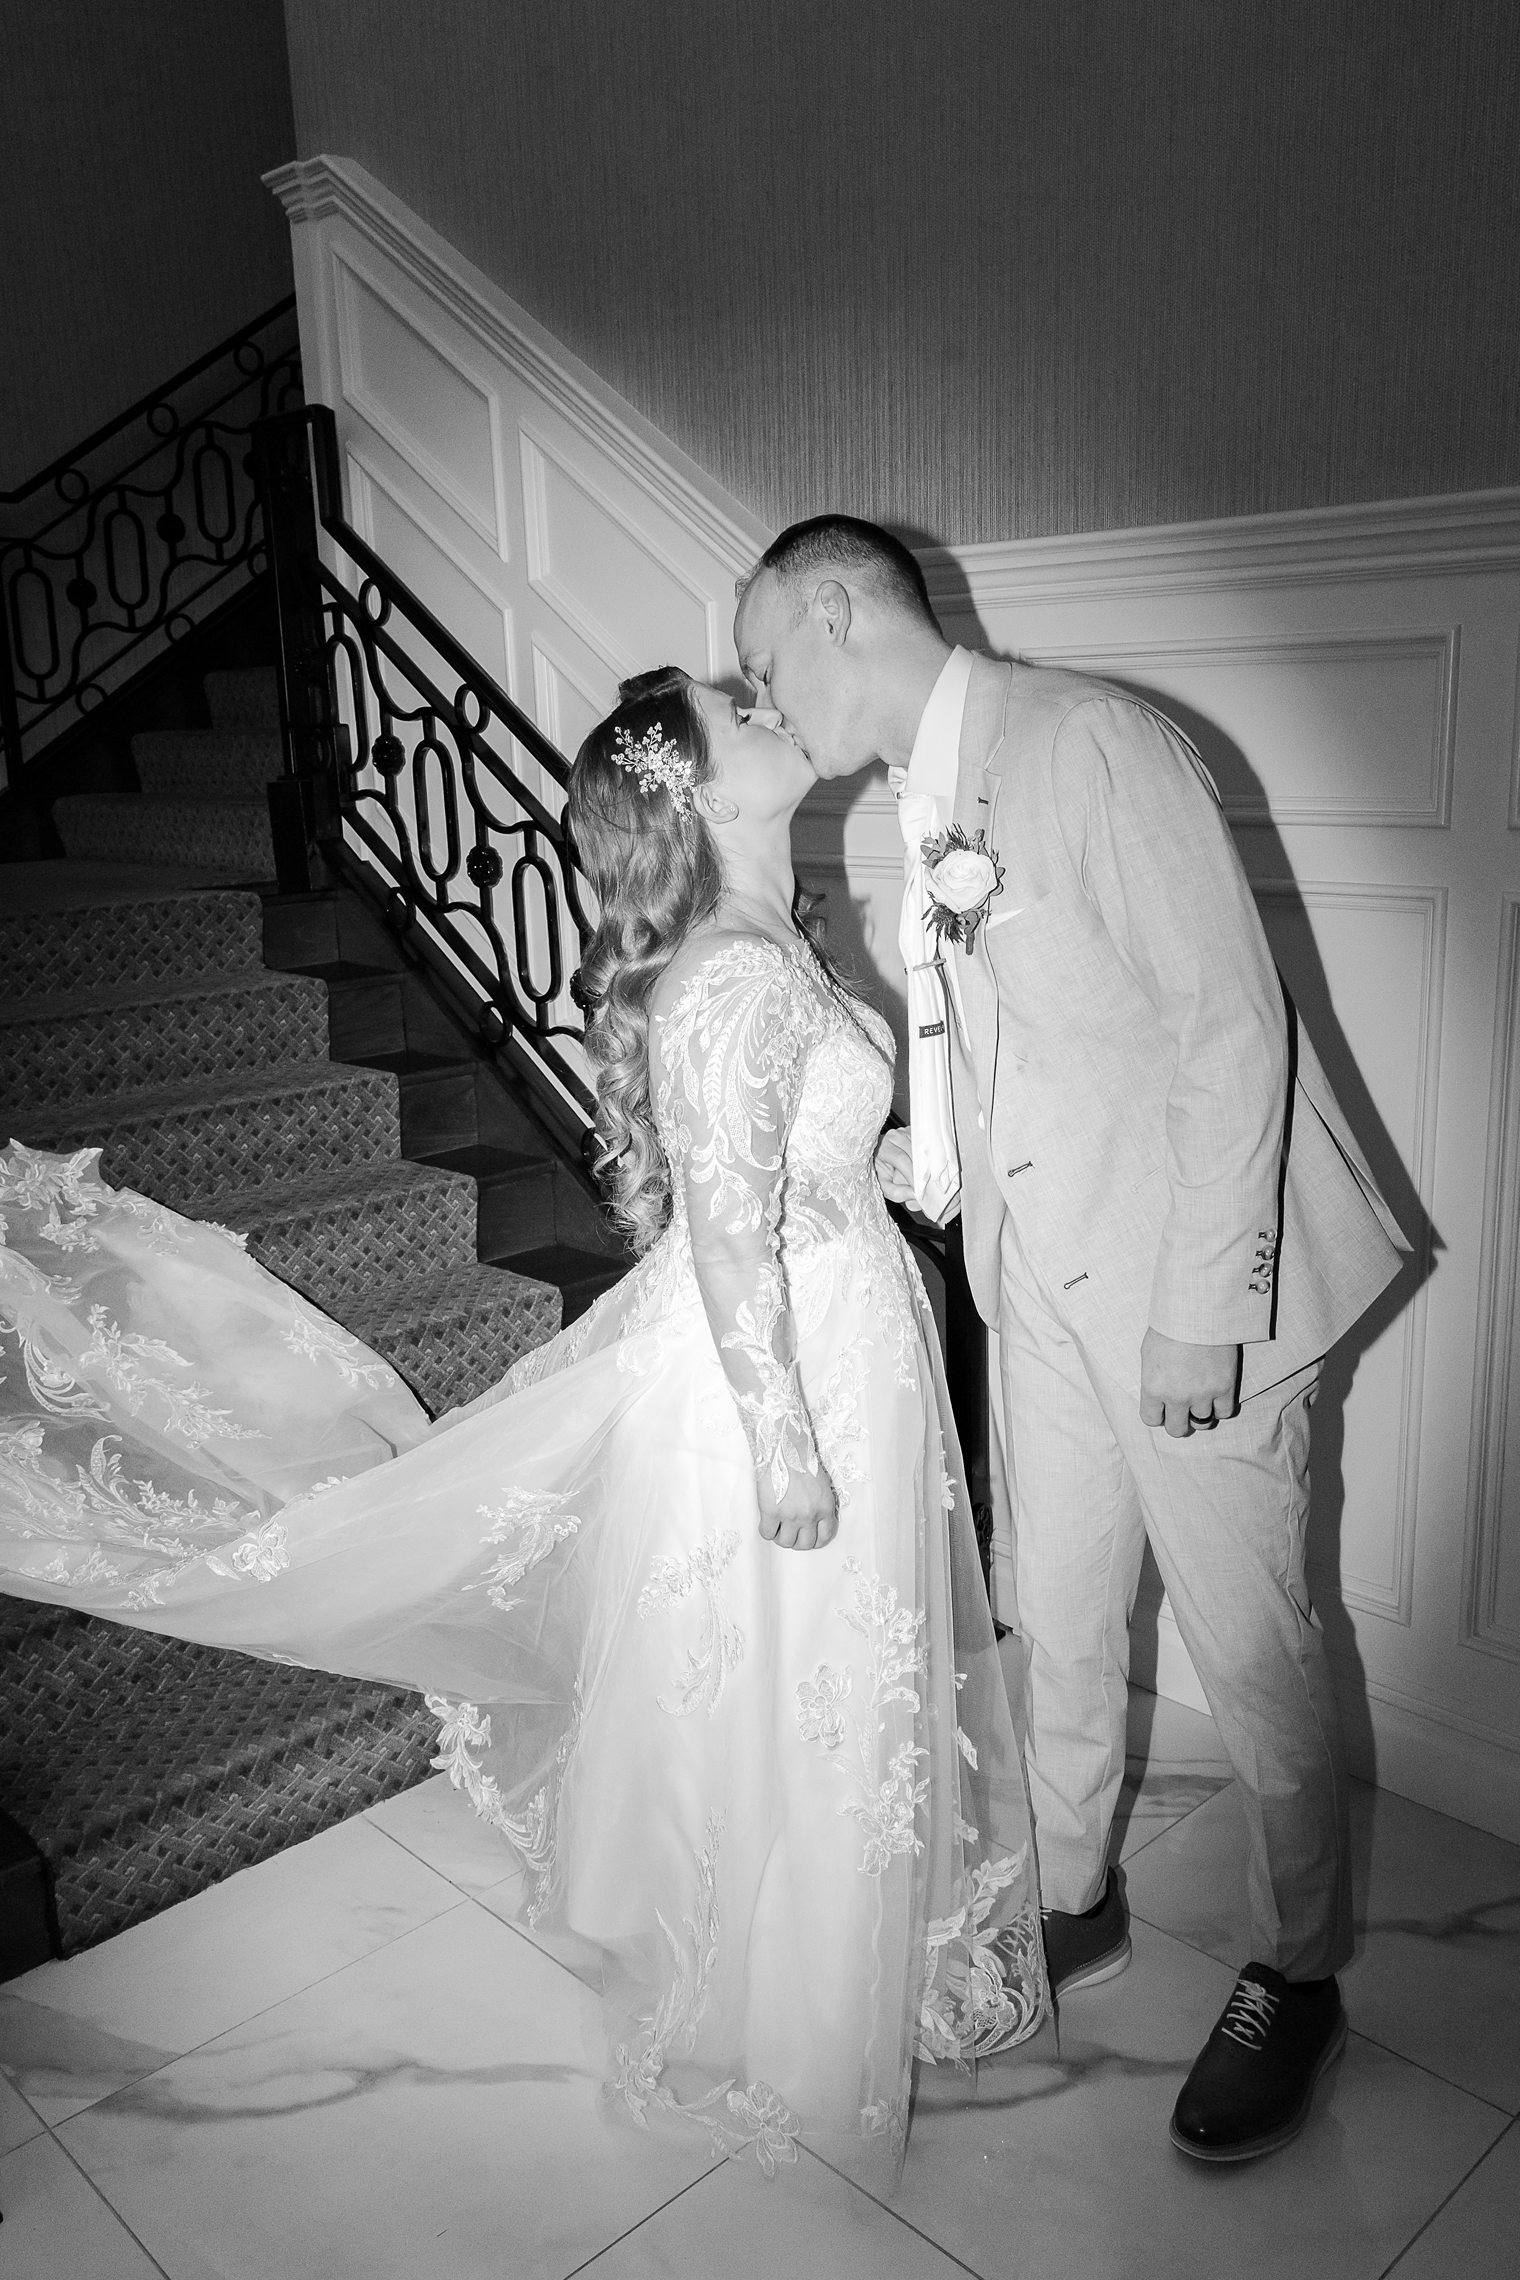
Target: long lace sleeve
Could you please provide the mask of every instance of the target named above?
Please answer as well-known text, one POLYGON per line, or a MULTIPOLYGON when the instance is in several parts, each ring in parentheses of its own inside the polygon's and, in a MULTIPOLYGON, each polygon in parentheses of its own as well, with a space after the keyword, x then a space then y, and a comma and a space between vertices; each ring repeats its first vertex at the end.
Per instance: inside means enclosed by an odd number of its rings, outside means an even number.
POLYGON ((794 1330, 780 1245, 786 1142, 817 1013, 776 945, 745 937, 722 944, 686 979, 660 1036, 660 1122, 670 1145, 677 1209, 687 1217, 694 1269, 720 1361, 748 1441, 759 1481, 779 1499, 792 1473, 819 1473, 817 1445, 797 1375, 794 1330))

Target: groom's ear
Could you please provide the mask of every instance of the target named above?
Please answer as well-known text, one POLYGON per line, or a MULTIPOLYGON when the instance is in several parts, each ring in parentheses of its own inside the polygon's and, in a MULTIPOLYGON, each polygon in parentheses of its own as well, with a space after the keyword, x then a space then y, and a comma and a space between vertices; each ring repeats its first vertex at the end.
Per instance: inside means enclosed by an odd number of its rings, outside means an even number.
POLYGON ((813 600, 812 613, 820 619, 826 639, 835 647, 842 647, 848 635, 852 616, 850 596, 845 586, 836 579, 828 579, 819 586, 813 600))

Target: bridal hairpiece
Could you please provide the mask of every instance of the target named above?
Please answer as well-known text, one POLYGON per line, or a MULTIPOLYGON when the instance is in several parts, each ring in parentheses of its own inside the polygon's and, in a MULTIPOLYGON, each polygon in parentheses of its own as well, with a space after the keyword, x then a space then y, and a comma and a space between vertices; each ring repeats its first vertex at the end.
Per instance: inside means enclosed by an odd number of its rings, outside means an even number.
POLYGON ((619 726, 613 735, 613 759, 619 768, 635 777, 642 792, 648 795, 656 785, 663 786, 679 806, 689 806, 693 782, 692 760, 682 752, 678 744, 654 726, 636 741, 626 727, 619 726))

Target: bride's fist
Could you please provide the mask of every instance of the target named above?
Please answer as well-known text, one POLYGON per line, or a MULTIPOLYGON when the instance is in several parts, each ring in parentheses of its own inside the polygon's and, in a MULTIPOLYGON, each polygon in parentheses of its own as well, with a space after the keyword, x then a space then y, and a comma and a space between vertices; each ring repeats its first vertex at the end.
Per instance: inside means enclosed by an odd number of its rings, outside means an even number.
POLYGON ((837 1533, 838 1513, 834 1492, 826 1476, 790 1470, 786 1492, 778 1499, 766 1485, 761 1488, 760 1535, 783 1549, 806 1550, 825 1547, 837 1533))
POLYGON ((916 1201, 913 1174, 911 1128, 903 1126, 890 1128, 882 1134, 875 1153, 875 1169, 884 1194, 889 1202, 911 1206, 916 1201))

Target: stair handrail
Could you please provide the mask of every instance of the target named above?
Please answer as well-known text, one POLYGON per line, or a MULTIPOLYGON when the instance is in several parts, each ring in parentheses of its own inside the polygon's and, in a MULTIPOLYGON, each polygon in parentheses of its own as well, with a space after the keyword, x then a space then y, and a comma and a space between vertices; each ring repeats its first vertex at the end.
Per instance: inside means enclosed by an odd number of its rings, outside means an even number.
POLYGON ((124 660, 158 636, 168 645, 192 628, 210 592, 262 569, 262 533, 245 442, 255 420, 300 399, 300 357, 293 294, 286 295, 0 498, 0 754, 12 785, 41 745, 72 729, 121 680, 124 660), (221 365, 227 368, 226 386, 196 387, 221 365), (103 461, 108 446, 130 436, 129 448, 103 461), (253 399, 238 417, 228 411, 251 392, 253 399), (155 479, 135 482, 155 462, 155 479))
MULTIPOLYGON (((567 924, 582 947, 590 933, 585 881, 568 827, 484 734, 491 719, 563 791, 570 769, 556 747, 346 519, 337 423, 330 407, 315 404, 260 423, 255 438, 279 624, 281 722, 286 774, 270 791, 279 887, 287 893, 309 892, 337 876, 374 895, 374 876, 387 883, 380 902, 392 927, 456 995, 462 969, 481 1041, 525 1081, 538 1109, 588 1161, 595 1103, 584 1076, 559 1046, 584 1035, 584 1018, 549 1023, 524 971, 523 928, 514 924, 513 955, 489 911, 506 869, 490 837, 520 837, 518 867, 536 861, 563 894, 563 911, 550 898, 549 939, 559 940, 567 924), (437 876, 427 873, 409 842, 401 782, 418 771, 417 751, 440 751, 434 730, 446 721, 459 773, 448 805, 448 863, 437 876), (428 696, 432 720, 410 753, 387 721, 382 659, 428 696), (458 680, 454 699, 386 630, 392 616, 404 622, 458 680), (522 810, 520 821, 488 822, 471 778, 479 768, 522 810), (341 656, 353 676, 356 641, 364 672, 350 683, 349 719, 344 719, 335 669, 341 656), (319 529, 358 581, 354 591, 320 556, 319 529), (466 854, 457 828, 461 789, 476 820, 475 843, 466 854), (462 870, 476 892, 468 909, 440 893, 462 870), (458 924, 462 915, 492 943, 489 962, 458 924), (372 806, 388 818, 393 847, 364 811, 372 806), (369 722, 371 708, 382 715, 378 736, 369 722)), ((984 1572, 990 1575, 992 1527, 987 1338, 966 1278, 959 1221, 938 1229, 893 1208, 899 1227, 944 1279, 947 1367, 984 1572)))
MULTIPOLYGON (((17 489, 0 492, 0 509, 22 504, 53 479, 72 471, 83 472, 81 465, 99 447, 152 412, 192 381, 225 357, 235 357, 239 350, 278 320, 294 311, 296 302, 294 293, 288 294, 164 382, 144 394, 137 401, 57 457, 17 489)), ((155 444, 168 440, 172 430, 155 438, 155 444)))

